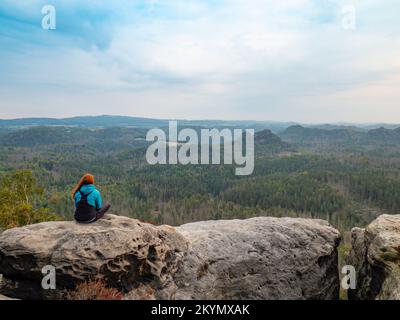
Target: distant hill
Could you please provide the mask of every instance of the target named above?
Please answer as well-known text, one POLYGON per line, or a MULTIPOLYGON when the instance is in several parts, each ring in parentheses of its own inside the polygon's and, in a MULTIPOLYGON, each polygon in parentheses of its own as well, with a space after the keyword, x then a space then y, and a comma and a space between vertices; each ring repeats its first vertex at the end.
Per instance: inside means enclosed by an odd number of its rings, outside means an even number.
POLYGON ((0 120, 0 127, 25 126, 74 126, 90 128, 101 127, 143 127, 164 126, 168 124, 168 120, 151 119, 138 117, 116 116, 102 115, 104 116, 87 116, 58 119, 52 118, 28 118, 5 120, 0 120))
POLYGON ((361 132, 351 129, 346 128, 344 129, 331 129, 309 128, 304 127, 299 125, 295 125, 288 128, 280 134, 280 137, 289 142, 300 143, 314 143, 320 141, 343 142, 343 143, 351 141, 358 139, 362 136, 361 132))
POLYGON ((255 133, 255 143, 259 145, 278 146, 284 147, 289 145, 288 144, 288 143, 282 141, 282 139, 278 136, 272 133, 270 129, 266 129, 255 133))
POLYGON ((328 124, 322 124, 320 125, 315 125, 307 126, 310 128, 328 130, 351 130, 355 131, 364 132, 366 131, 366 129, 362 127, 358 127, 354 125, 346 125, 328 124))
POLYGON ((279 153, 285 151, 294 151, 294 147, 291 147, 289 143, 282 141, 282 139, 267 129, 260 131, 255 133, 254 141, 256 153, 259 155, 274 154, 279 153))
MULTIPOLYGON (((169 119, 156 119, 137 117, 101 115, 103 116, 87 116, 58 119, 52 118, 26 118, 6 120, 0 119, 0 128, 15 128, 19 129, 24 127, 41 126, 65 126, 91 128, 129 127, 142 128, 164 127, 168 126, 169 119)), ((258 121, 244 120, 184 120, 178 120, 179 126, 215 128, 226 127, 251 128, 259 131, 268 128, 274 132, 281 131, 295 123, 291 122, 258 121)))
POLYGON ((31 147, 42 145, 46 145, 70 143, 72 144, 79 141, 80 137, 85 137, 91 134, 90 130, 86 129, 78 128, 80 129, 74 129, 66 127, 49 127, 39 126, 31 128, 24 129, 13 132, 8 133, 0 137, 0 144, 4 146, 31 147))
POLYGON ((324 129, 318 128, 305 127, 298 125, 291 126, 279 134, 279 135, 283 140, 293 144, 322 149, 335 147, 337 149, 356 147, 365 147, 400 146, 400 128, 392 129, 387 129, 383 127, 366 131, 361 130, 350 127, 324 129))
POLYGON ((88 129, 80 127, 62 127, 37 126, 6 133, 0 136, 0 145, 4 146, 21 147, 30 147, 60 145, 75 145, 88 146, 97 149, 107 151, 124 147, 140 145, 140 141, 145 137, 145 130, 138 128, 116 128, 94 129, 88 129))
MULTIPOLYGON (((65 118, 56 118, 40 117, 36 118, 0 119, 0 135, 4 128, 11 130, 19 129, 24 127, 41 126, 65 126, 91 128, 129 127, 141 128, 160 127, 167 127, 168 121, 174 119, 158 119, 139 117, 124 116, 104 115, 98 116, 81 116, 65 118)), ((303 124, 290 121, 285 122, 275 121, 249 120, 190 120, 182 119, 177 121, 180 126, 217 128, 222 127, 230 127, 251 128, 260 131, 268 129, 275 133, 281 133, 289 127, 299 125, 305 128, 333 130, 342 130, 365 131, 382 127, 388 129, 394 129, 400 126, 395 124, 358 124, 342 123, 320 124, 303 124)))
POLYGON ((367 140, 371 142, 379 143, 392 144, 399 145, 400 143, 400 128, 392 129, 387 129, 383 127, 380 127, 380 128, 369 130, 366 136, 367 140))

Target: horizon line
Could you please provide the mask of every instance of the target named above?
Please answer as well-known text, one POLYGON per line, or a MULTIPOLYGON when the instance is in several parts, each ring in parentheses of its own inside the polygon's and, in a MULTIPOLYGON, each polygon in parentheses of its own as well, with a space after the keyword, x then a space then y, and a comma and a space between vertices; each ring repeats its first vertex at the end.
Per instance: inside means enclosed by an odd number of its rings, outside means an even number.
POLYGON ((27 116, 29 117, 5 118, 0 118, 0 121, 9 121, 26 120, 30 119, 35 120, 43 119, 56 120, 67 120, 79 118, 89 118, 112 117, 118 117, 142 119, 146 120, 169 121, 202 121, 239 122, 248 122, 261 123, 265 122, 274 123, 291 123, 295 124, 316 125, 339 125, 343 126, 360 125, 400 125, 400 122, 352 122, 340 121, 328 122, 324 121, 318 122, 309 122, 290 120, 265 120, 243 119, 220 119, 204 118, 200 119, 176 118, 167 118, 147 117, 143 116, 123 115, 102 114, 98 115, 82 115, 62 117, 47 117, 43 116, 33 117, 27 116))

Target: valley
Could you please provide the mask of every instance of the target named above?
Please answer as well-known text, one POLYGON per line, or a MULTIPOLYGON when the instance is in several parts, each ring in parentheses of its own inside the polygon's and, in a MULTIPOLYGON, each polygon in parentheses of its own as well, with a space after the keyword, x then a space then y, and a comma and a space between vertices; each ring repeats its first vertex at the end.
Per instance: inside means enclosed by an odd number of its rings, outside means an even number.
MULTIPOLYGON (((3 178, 20 169, 35 179, 36 187, 44 191, 39 194, 32 194, 30 201, 32 208, 41 209, 67 220, 72 219, 73 209, 69 194, 72 187, 85 171, 95 174, 97 184, 107 200, 111 203, 113 213, 137 218, 151 223, 176 225, 201 220, 243 218, 258 216, 274 216, 305 217, 326 219, 341 231, 346 231, 355 226, 365 226, 381 213, 397 213, 400 207, 400 130, 383 128, 367 129, 361 127, 337 126, 307 127, 284 124, 278 131, 276 123, 273 132, 267 128, 268 122, 260 127, 260 122, 255 122, 255 161, 253 174, 248 176, 236 176, 232 165, 148 165, 144 157, 149 143, 145 139, 148 128, 143 124, 136 127, 126 126, 131 123, 125 119, 121 122, 110 117, 107 123, 91 119, 76 126, 62 125, 34 125, 32 120, 24 124, 20 119, 18 129, 8 123, 0 122, 0 171, 3 178)), ((185 124, 197 131, 219 123, 197 122, 185 124)), ((251 123, 232 123, 232 128, 251 128, 251 123)), ((148 119, 146 123, 157 124, 168 132, 166 123, 148 119)))

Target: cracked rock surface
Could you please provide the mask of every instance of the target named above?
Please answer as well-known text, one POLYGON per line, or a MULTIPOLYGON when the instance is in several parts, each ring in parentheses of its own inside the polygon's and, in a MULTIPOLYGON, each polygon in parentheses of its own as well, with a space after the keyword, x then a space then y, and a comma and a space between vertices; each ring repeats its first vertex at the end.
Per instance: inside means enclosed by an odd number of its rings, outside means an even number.
POLYGON ((47 265, 53 265, 56 269, 56 285, 59 290, 70 289, 81 281, 96 277, 104 279, 110 286, 115 287, 124 292, 128 292, 143 283, 158 288, 167 288, 173 284, 171 281, 183 253, 186 249, 186 240, 171 227, 165 226, 158 227, 125 217, 112 215, 109 215, 93 224, 80 224, 71 221, 65 222, 47 222, 8 230, 0 234, 0 272, 3 276, 3 284, 0 292, 9 296, 34 299, 51 298, 50 294, 55 295, 58 290, 43 290, 41 284, 43 277, 42 268, 47 265))
POLYGON ((138 299, 144 296, 148 299, 339 299, 339 279, 337 263, 337 247, 340 241, 339 232, 323 220, 262 217, 243 220, 221 220, 190 223, 175 228, 168 226, 156 226, 122 216, 106 215, 105 219, 86 225, 73 222, 47 222, 8 230, 0 234, 0 273, 3 277, 0 293, 10 297, 26 299, 41 299, 56 298, 62 290, 72 288, 81 281, 96 277, 104 279, 108 285, 116 288, 125 294, 126 299, 138 299), (41 289, 42 267, 52 265, 56 268, 57 290, 45 290, 41 289))

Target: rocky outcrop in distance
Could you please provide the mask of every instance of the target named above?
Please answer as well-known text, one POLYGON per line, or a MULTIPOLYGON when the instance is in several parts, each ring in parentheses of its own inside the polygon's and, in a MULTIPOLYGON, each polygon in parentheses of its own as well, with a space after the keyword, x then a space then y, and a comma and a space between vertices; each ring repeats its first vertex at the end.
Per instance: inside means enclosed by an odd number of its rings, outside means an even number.
POLYGON ((339 282, 337 246, 340 242, 340 233, 325 221, 309 219, 260 217, 243 220, 221 220, 190 223, 175 228, 168 226, 156 226, 121 216, 107 215, 104 219, 88 225, 71 222, 47 222, 8 230, 0 234, 0 272, 3 276, 0 294, 14 298, 31 299, 43 299, 60 298, 65 290, 74 288, 77 283, 96 277, 101 278, 110 286, 116 288, 125 294, 126 299, 136 299, 138 290, 150 288, 154 299, 339 299, 339 282), (47 265, 55 266, 57 290, 43 290, 41 284, 43 277, 42 268, 47 265))

